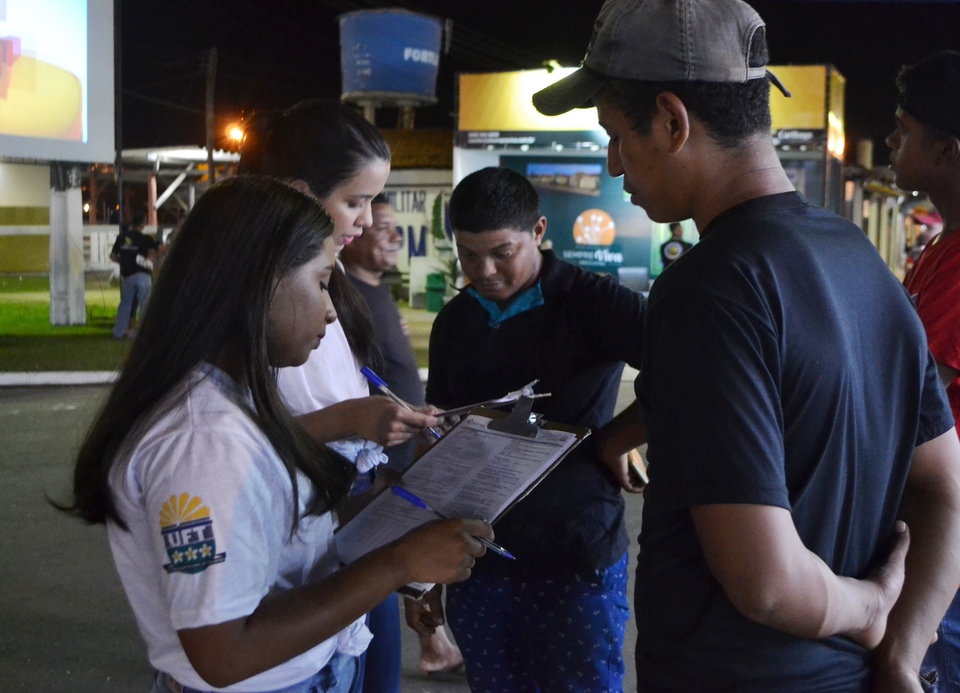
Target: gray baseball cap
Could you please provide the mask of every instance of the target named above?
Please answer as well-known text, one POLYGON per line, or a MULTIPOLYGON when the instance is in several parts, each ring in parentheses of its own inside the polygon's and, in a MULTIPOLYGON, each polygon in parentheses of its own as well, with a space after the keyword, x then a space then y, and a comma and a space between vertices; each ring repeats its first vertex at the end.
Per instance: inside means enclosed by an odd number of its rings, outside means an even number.
POLYGON ((610 78, 645 81, 692 81, 742 83, 770 75, 771 80, 786 96, 790 95, 776 77, 755 57, 751 60, 750 47, 756 32, 765 30, 765 23, 753 8, 740 0, 606 0, 594 24, 593 33, 580 69, 533 95, 533 105, 543 115, 558 115, 579 107, 592 105, 592 99, 610 78))

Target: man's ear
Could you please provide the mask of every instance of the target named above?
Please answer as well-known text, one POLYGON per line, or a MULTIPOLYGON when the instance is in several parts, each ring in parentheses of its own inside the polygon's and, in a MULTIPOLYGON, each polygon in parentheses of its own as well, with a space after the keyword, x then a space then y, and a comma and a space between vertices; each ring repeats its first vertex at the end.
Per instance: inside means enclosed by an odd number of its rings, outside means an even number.
POLYGON ((669 143, 669 151, 674 153, 683 148, 690 136, 690 116, 685 106, 678 96, 667 90, 657 95, 655 103, 657 108, 653 121, 653 128, 659 128, 659 132, 669 143))
POLYGON ((545 216, 541 216, 537 221, 533 230, 534 239, 537 245, 540 245, 544 237, 547 226, 547 219, 545 216))
POLYGON ((949 166, 954 167, 960 165, 960 138, 954 136, 950 136, 942 140, 939 144, 939 155, 949 166))
POLYGON ((294 179, 285 181, 289 186, 303 193, 312 197, 317 197, 307 182, 301 179, 294 179))

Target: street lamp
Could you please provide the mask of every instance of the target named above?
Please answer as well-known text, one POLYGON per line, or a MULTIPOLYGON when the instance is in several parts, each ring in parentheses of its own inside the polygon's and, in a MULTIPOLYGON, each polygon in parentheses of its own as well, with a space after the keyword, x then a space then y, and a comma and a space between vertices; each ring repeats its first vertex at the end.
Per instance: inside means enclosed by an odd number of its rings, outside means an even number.
POLYGON ((227 127, 227 136, 233 143, 239 144, 244 140, 245 133, 239 123, 233 123, 227 127))

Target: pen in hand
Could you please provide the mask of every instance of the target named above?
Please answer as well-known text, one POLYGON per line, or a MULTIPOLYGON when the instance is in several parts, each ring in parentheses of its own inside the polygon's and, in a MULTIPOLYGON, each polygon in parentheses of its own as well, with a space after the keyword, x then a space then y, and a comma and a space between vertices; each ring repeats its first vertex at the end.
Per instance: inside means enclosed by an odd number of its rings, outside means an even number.
MULTIPOLYGON (((449 519, 447 516, 433 509, 424 501, 417 496, 402 487, 394 485, 390 487, 392 492, 401 498, 418 507, 431 512, 441 519, 449 519)), ((481 537, 473 537, 492 551, 510 560, 516 560, 514 556, 508 551, 502 547, 492 542, 481 537)))
MULTIPOLYGON (((361 372, 381 393, 385 395, 397 404, 410 411, 417 411, 390 390, 385 382, 374 372, 369 367, 365 366, 361 368, 361 372)), ((442 437, 440 433, 431 427, 427 427, 427 431, 438 440, 442 437)))

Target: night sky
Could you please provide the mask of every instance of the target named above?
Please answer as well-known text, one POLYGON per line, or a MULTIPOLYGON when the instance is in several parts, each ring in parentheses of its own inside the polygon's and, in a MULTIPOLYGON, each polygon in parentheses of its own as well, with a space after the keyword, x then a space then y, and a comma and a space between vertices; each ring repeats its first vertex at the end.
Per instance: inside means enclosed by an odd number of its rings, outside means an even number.
MULTIPOLYGON (((284 107, 309 96, 339 97, 341 89, 338 16, 347 11, 389 6, 408 9, 452 21, 453 31, 448 53, 441 55, 436 106, 417 110, 416 125, 454 127, 454 84, 456 72, 489 72, 536 68, 548 59, 575 66, 581 59, 602 0, 424 0, 391 4, 334 0, 120 0, 123 148, 176 145, 204 144, 205 62, 209 47, 217 47, 216 107, 219 132, 241 114, 284 107)), ((767 22, 772 64, 833 63, 847 79, 846 110, 848 145, 863 136, 875 140, 877 162, 885 158, 882 139, 892 127, 896 93, 893 80, 899 67, 940 48, 960 49, 960 3, 754 0, 753 5, 767 22)), ((396 114, 384 109, 377 124, 395 126, 396 114)))

